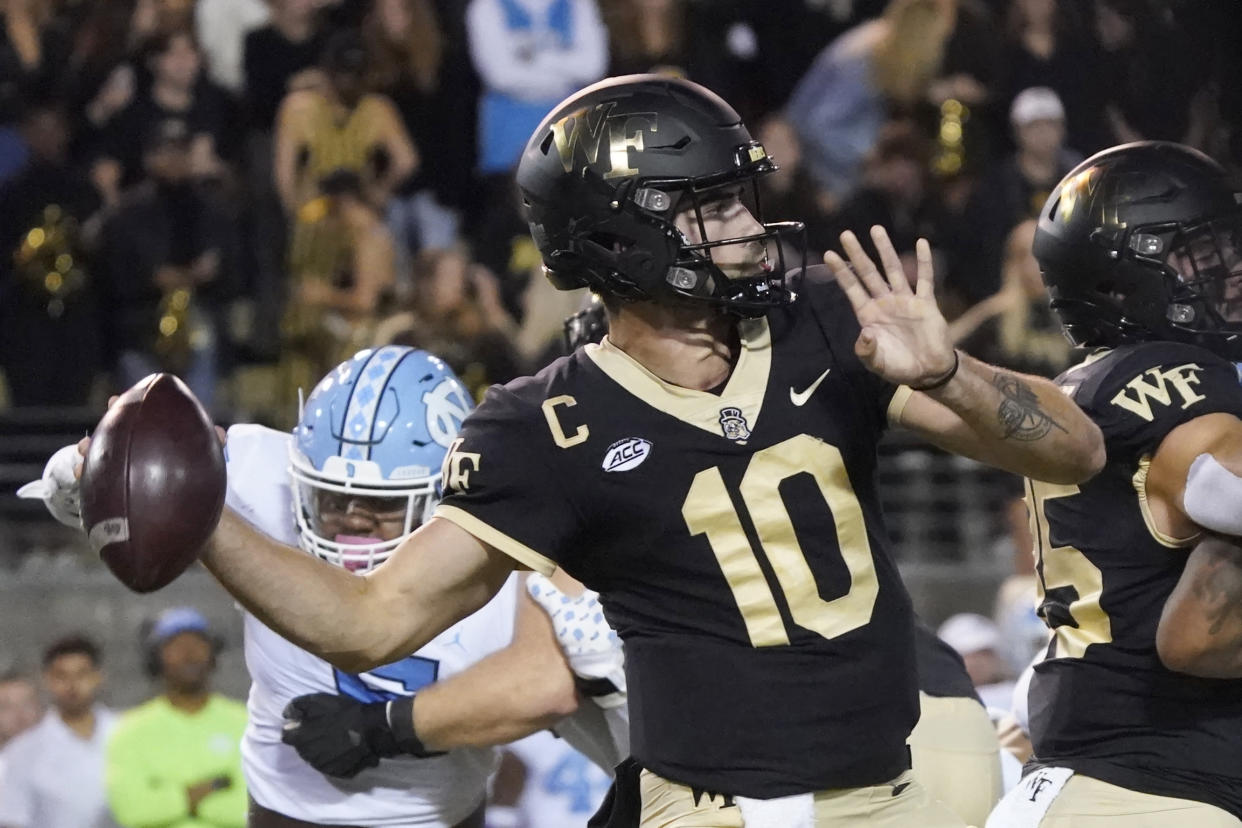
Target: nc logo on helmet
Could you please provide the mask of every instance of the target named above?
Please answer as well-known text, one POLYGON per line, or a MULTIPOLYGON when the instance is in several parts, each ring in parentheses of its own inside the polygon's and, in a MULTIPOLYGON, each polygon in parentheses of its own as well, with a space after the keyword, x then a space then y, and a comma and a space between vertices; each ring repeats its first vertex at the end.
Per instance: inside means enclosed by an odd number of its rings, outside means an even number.
POLYGON ((644 132, 658 133, 657 113, 653 112, 643 113, 611 114, 616 102, 606 102, 589 109, 579 110, 554 123, 551 127, 556 147, 565 173, 573 173, 575 157, 580 151, 588 165, 597 165, 601 141, 606 130, 609 137, 609 167, 603 177, 607 179, 638 175, 638 170, 629 166, 629 149, 640 153, 644 151, 644 132))
POLYGON ((431 390, 423 394, 422 401, 426 408, 426 425, 431 438, 439 445, 447 449, 456 437, 462 422, 470 411, 470 404, 465 390, 460 384, 452 379, 444 378, 431 390))

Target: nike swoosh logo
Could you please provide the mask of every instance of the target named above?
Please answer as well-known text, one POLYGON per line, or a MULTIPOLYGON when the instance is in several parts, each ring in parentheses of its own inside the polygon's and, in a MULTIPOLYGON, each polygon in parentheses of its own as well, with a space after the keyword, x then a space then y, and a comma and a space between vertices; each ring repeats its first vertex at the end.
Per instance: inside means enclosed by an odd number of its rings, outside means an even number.
POLYGON ((790 389, 790 399, 793 405, 800 407, 806 403, 818 387, 831 371, 831 368, 827 368, 808 388, 801 392, 797 392, 792 386, 790 389))

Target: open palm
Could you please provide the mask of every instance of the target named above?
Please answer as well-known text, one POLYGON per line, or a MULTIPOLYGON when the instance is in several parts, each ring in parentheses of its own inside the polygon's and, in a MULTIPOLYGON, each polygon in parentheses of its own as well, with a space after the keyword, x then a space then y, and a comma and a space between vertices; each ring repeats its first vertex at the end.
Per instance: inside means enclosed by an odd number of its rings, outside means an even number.
POLYGON ((841 242, 849 259, 848 263, 834 252, 826 253, 824 259, 849 299, 861 328, 854 351, 869 369, 890 382, 917 387, 934 383, 953 369, 956 357, 948 337, 947 324, 936 303, 933 290, 934 281, 930 246, 924 238, 916 243, 917 285, 912 292, 899 258, 884 228, 873 225, 871 235, 884 268, 883 277, 853 233, 848 231, 841 235, 841 242))

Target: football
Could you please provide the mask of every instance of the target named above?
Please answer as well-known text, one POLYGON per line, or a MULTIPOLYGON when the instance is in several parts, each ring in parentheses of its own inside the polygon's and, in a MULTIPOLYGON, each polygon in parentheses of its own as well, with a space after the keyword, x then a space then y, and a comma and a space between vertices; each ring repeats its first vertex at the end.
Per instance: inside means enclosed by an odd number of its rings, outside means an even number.
POLYGON ((118 398, 103 417, 92 436, 81 474, 81 517, 92 548, 121 582, 138 593, 152 592, 170 583, 194 561, 219 520, 227 491, 224 453, 211 419, 185 384, 172 374, 160 373, 144 378, 118 398))

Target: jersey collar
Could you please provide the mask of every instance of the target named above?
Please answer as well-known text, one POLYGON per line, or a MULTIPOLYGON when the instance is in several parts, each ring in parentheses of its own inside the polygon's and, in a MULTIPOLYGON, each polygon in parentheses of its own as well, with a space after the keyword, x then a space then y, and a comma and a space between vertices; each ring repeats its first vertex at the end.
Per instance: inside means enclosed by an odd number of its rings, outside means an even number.
MULTIPOLYGON (((654 408, 690 425, 720 436, 726 436, 723 420, 731 421, 735 430, 737 417, 729 409, 739 411, 746 434, 756 427, 769 377, 772 357, 771 337, 767 319, 760 318, 739 322, 741 349, 737 363, 721 394, 684 388, 662 380, 611 342, 607 336, 599 343, 586 346, 584 351, 599 369, 633 395, 654 408)), ((747 442, 734 436, 735 443, 747 442)))

